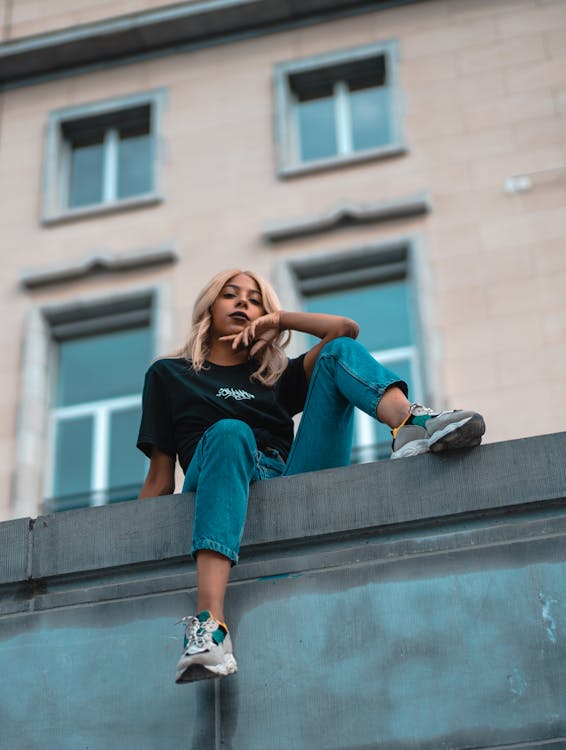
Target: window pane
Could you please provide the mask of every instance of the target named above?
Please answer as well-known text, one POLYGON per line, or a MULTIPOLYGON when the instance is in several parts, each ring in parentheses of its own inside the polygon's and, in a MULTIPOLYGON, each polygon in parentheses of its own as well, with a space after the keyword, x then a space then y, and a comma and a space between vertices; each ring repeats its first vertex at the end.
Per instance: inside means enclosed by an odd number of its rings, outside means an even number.
POLYGON ((352 318, 360 325, 359 341, 371 351, 395 348, 414 344, 413 326, 408 286, 407 281, 397 281, 382 284, 372 285, 310 297, 306 299, 306 309, 311 312, 320 312, 341 315, 352 318))
POLYGON ((133 394, 141 392, 144 374, 151 356, 151 337, 149 328, 141 328, 132 330, 107 333, 63 341, 59 344, 59 373, 57 399, 57 406, 64 406, 133 394))
POLYGON ((89 504, 89 493, 91 482, 93 425, 93 418, 89 416, 74 419, 62 420, 58 422, 56 427, 54 481, 53 493, 56 499, 56 505, 58 509, 68 509, 74 507, 81 507, 89 504))
POLYGON ((75 207, 102 202, 104 149, 103 144, 103 133, 94 136, 75 141, 71 145, 71 163, 69 193, 69 207, 75 207))
POLYGON ((146 127, 139 128, 120 128, 118 147, 118 175, 117 198, 124 198, 149 192, 152 190, 153 142, 146 127))
POLYGON ((382 146, 392 142, 389 88, 381 87, 373 87, 349 92, 352 127, 353 149, 357 151, 382 146))
POLYGON ((111 416, 110 461, 109 478, 108 485, 110 490, 109 495, 110 502, 136 498, 145 477, 146 464, 144 456, 136 447, 136 441, 141 415, 141 406, 133 409, 114 412, 111 416))
POLYGON ((297 103, 299 130, 300 152, 301 161, 320 159, 336 155, 337 151, 337 144, 335 118, 335 103, 333 97, 325 97, 297 103))

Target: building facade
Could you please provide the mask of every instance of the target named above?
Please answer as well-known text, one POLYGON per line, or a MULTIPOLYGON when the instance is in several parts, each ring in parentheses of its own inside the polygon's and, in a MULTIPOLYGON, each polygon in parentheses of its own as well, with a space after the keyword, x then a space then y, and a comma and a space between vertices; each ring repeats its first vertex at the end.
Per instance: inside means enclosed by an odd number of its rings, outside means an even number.
MULTIPOLYGON (((0 208, 2 224, 2 346, 0 516, 2 520, 136 497, 147 466, 135 448, 143 375, 152 357, 174 351, 186 336, 194 296, 213 273, 224 268, 252 268, 274 282, 284 307, 347 314, 361 324, 360 340, 380 359, 409 380, 415 399, 444 408, 471 407, 486 414, 489 443, 566 429, 566 43, 566 5, 560 0, 426 0, 419 2, 303 2, 298 10, 278 2, 90 2, 7 0, 0 2, 0 208)), ((353 460, 362 462, 386 455, 388 434, 359 416, 353 460)), ((296 335, 289 352, 299 353, 309 342, 296 335)))

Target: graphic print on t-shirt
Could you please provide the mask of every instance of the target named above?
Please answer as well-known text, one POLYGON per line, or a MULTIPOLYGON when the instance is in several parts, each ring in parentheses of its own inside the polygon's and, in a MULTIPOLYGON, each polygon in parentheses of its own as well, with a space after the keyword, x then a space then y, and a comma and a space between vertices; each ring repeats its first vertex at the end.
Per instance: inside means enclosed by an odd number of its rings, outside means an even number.
POLYGON ((248 400, 256 398, 254 395, 242 389, 233 388, 225 387, 224 388, 220 387, 215 395, 221 398, 228 399, 232 398, 239 401, 242 400, 248 400))
POLYGON ((221 366, 208 362, 200 373, 193 369, 190 362, 182 358, 163 358, 155 361, 147 371, 144 383, 143 410, 137 445, 150 458, 154 446, 170 456, 178 455, 183 470, 187 471, 199 441, 212 425, 223 419, 243 420, 252 430, 259 450, 269 447, 277 451, 286 461, 293 438, 293 416, 304 408, 308 385, 304 369, 304 355, 288 361, 287 367, 274 386, 265 386, 251 378, 259 365, 253 360, 236 366, 221 366))

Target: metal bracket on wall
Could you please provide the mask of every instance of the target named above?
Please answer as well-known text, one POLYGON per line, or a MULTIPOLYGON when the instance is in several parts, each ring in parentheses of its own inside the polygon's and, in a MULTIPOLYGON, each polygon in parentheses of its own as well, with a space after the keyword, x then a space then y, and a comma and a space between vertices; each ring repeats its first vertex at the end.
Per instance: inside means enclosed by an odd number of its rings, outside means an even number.
POLYGON ((566 182, 566 165, 561 165, 557 167, 520 174, 513 175, 507 178, 504 185, 505 192, 509 194, 527 192, 537 186, 562 179, 566 182))

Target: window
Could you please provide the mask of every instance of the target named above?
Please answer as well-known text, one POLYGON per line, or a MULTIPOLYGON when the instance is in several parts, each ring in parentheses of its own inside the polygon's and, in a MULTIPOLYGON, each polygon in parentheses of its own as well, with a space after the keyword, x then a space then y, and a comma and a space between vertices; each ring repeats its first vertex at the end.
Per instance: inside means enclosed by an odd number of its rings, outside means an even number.
POLYGON ((155 93, 58 111, 51 114, 48 132, 44 218, 47 222, 90 213, 158 200, 158 139, 162 96, 155 93))
POLYGON ((402 152, 399 116, 398 93, 396 83, 396 44, 391 42, 279 65, 276 70, 279 160, 282 174, 334 165, 338 163, 402 152))
POLYGON ((136 498, 143 481, 146 470, 146 459, 135 447, 141 412, 141 392, 144 374, 152 355, 152 337, 150 325, 150 312, 147 299, 129 299, 112 308, 90 309, 87 314, 70 319, 68 314, 50 320, 51 330, 55 343, 53 359, 55 378, 52 384, 52 404, 50 412, 50 468, 46 504, 49 510, 63 510, 136 498))
MULTIPOLYGON (((292 267, 303 302, 303 307, 310 312, 322 312, 347 316, 356 320, 360 326, 359 340, 374 357, 408 383, 411 401, 423 401, 423 387, 420 358, 417 344, 419 337, 413 287, 410 279, 409 246, 405 243, 388 249, 358 252, 298 262, 292 267)), ((356 409, 352 462, 359 463, 390 457, 392 437, 389 428, 356 409)))
POLYGON ((67 204, 70 208, 114 201, 151 192, 153 184, 152 173, 153 162, 150 123, 150 109, 147 105, 120 112, 113 117, 103 116, 72 121, 63 124, 63 137, 67 152, 68 172, 64 181, 68 186, 67 204))

